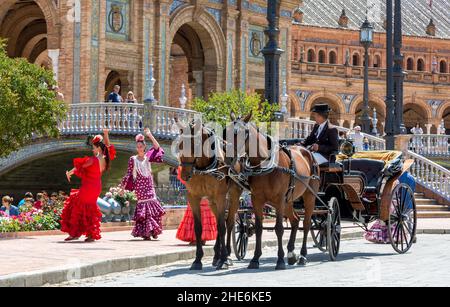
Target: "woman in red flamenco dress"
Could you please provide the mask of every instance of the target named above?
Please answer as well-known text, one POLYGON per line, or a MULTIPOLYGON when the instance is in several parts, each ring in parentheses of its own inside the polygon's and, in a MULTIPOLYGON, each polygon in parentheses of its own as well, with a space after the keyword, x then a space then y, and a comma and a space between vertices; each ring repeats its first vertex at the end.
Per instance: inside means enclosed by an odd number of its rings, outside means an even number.
POLYGON ((74 168, 66 173, 67 178, 70 183, 71 175, 75 175, 81 178, 81 186, 79 190, 72 190, 69 198, 65 201, 63 211, 61 217, 61 230, 69 234, 65 241, 69 241, 78 240, 82 235, 86 236, 85 242, 92 242, 101 239, 100 230, 102 215, 97 204, 97 200, 101 192, 102 188, 101 175, 109 169, 111 161, 115 159, 116 152, 114 146, 109 143, 109 132, 107 128, 104 131, 104 138, 100 135, 95 136, 89 143, 92 147, 93 157, 74 158, 74 168))
MULTIPOLYGON (((211 241, 216 240, 217 236, 217 226, 216 219, 212 213, 209 207, 209 203, 207 199, 202 199, 200 204, 201 208, 202 230, 202 240, 203 246, 206 241, 211 241)), ((195 245, 196 239, 194 228, 194 217, 190 205, 188 204, 186 211, 177 231, 176 238, 184 242, 188 242, 192 245, 195 245)), ((181 166, 178 169, 178 174, 177 178, 181 183, 186 184, 181 178, 181 166)))

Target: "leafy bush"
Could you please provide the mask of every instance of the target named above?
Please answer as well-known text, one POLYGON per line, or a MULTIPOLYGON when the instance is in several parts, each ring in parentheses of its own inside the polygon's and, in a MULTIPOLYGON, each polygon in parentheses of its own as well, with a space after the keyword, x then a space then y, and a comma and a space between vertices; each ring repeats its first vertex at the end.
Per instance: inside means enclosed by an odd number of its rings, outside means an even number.
POLYGON ((270 122, 273 118, 273 113, 279 110, 279 106, 270 104, 266 101, 262 101, 261 97, 258 93, 247 94, 239 90, 233 90, 233 91, 221 93, 217 92, 210 95, 207 101, 200 98, 194 98, 192 106, 194 110, 202 113, 205 121, 212 122, 216 122, 224 126, 230 121, 230 113, 233 112, 238 116, 244 116, 252 112, 253 116, 251 121, 258 122, 270 122))
POLYGON ((0 157, 5 156, 26 144, 31 138, 33 133, 40 136, 56 137, 59 132, 57 127, 58 122, 65 114, 65 106, 64 102, 57 101, 55 92, 50 89, 54 84, 52 72, 38 66, 30 63, 24 59, 13 59, 8 57, 4 47, 4 42, 0 40, 0 129, 1 133, 0 138, 0 157))

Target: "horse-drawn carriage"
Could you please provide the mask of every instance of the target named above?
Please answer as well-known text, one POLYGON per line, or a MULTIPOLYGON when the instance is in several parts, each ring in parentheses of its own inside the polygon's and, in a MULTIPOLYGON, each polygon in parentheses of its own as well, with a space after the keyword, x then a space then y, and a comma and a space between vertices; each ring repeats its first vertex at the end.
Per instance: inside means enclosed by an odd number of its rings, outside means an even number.
MULTIPOLYGON (((407 171, 412 166, 412 161, 403 161, 401 152, 392 151, 378 152, 363 152, 355 154, 351 143, 345 142, 341 147, 341 153, 336 156, 336 162, 320 166, 320 177, 321 183, 312 220, 311 233, 315 246, 323 252, 327 252, 331 260, 335 261, 339 253, 342 228, 341 221, 349 221, 354 223, 352 227, 359 227, 367 231, 377 231, 369 229, 369 225, 377 220, 386 221, 388 240, 397 253, 406 253, 411 247, 416 236, 417 215, 413 189, 406 182, 407 171)), ((243 197, 241 201, 240 209, 236 215, 236 221, 232 239, 235 256, 240 260, 245 258, 250 237, 255 233, 255 224, 252 208, 249 197, 243 197)), ((304 205, 301 198, 294 205, 296 214, 300 217, 304 216, 304 205)), ((275 217, 270 210, 265 212, 265 217, 275 217)), ((283 145, 289 145, 293 141, 285 141, 283 145)), ((274 230, 274 227, 263 227, 267 230, 274 230)), ((291 228, 287 224, 285 229, 291 228)))

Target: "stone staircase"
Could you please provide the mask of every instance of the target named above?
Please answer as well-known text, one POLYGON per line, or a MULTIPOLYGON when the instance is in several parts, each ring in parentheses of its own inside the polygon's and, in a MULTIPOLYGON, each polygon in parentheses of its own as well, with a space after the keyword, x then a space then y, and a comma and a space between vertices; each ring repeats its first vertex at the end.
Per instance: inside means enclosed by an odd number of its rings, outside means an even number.
POLYGON ((450 206, 438 204, 436 200, 432 199, 425 198, 425 196, 421 193, 416 193, 415 195, 418 214, 418 218, 450 218, 450 206))

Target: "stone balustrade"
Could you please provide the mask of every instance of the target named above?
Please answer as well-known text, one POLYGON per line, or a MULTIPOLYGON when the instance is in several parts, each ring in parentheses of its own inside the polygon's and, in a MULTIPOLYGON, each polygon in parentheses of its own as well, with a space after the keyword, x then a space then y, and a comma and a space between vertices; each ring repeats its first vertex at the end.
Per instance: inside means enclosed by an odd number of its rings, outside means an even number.
POLYGON ((413 152, 427 157, 450 157, 450 136, 446 135, 415 135, 410 138, 408 149, 413 152))
POLYGON ((424 157, 418 154, 408 150, 405 154, 406 158, 412 159, 416 162, 413 165, 410 170, 411 174, 416 178, 416 182, 428 189, 441 196, 448 201, 450 201, 450 171, 447 169, 424 157))
MULTIPOLYGON (((292 64, 292 72, 295 74, 304 74, 326 76, 334 76, 343 78, 347 77, 358 78, 364 78, 364 66, 348 66, 337 64, 311 63, 307 62, 302 63, 295 61, 292 64)), ((405 76, 405 82, 416 82, 428 84, 450 84, 450 73, 438 73, 415 71, 409 71, 405 76)), ((386 76, 386 69, 380 68, 371 68, 369 70, 369 78, 374 79, 385 80, 386 76)))

